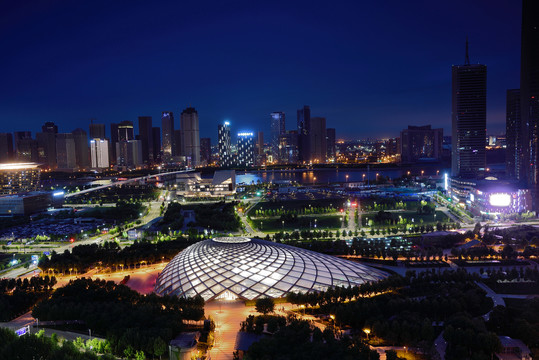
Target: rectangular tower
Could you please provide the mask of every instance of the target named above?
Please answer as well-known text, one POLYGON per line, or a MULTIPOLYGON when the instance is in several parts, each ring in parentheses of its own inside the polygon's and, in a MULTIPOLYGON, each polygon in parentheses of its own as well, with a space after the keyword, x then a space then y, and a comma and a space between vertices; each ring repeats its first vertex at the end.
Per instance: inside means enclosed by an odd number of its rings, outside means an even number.
POLYGON ((138 116, 139 134, 139 138, 141 142, 142 156, 144 163, 151 163, 154 161, 153 148, 152 125, 152 116, 138 116))
POLYGON ((200 165, 200 144, 199 123, 198 114, 195 108, 189 107, 182 111, 181 116, 181 120, 182 140, 183 138, 182 147, 183 155, 191 159, 191 165, 195 167, 200 165))
POLYGON ((520 89, 508 89, 506 95, 506 175, 513 178, 519 174, 520 154, 519 154, 522 149, 518 144, 520 143, 520 129, 521 121, 520 112, 521 108, 520 99, 520 89))
POLYGON ((468 46, 466 42, 466 60, 464 65, 452 65, 452 176, 467 178, 483 178, 486 165, 486 154, 485 150, 486 140, 486 94, 487 66, 480 64, 470 64, 468 54, 468 46))
POLYGON ((280 135, 284 134, 286 130, 285 129, 285 112, 271 112, 271 152, 273 159, 273 163, 279 163, 279 141, 280 135))
POLYGON ((173 155, 174 133, 174 117, 172 112, 164 111, 166 112, 162 112, 162 128, 161 126, 162 132, 162 151, 163 161, 170 161, 173 155))
POLYGON ((223 125, 218 125, 218 144, 219 162, 221 167, 227 167, 231 166, 232 157, 231 150, 230 125, 229 121, 225 121, 223 125))

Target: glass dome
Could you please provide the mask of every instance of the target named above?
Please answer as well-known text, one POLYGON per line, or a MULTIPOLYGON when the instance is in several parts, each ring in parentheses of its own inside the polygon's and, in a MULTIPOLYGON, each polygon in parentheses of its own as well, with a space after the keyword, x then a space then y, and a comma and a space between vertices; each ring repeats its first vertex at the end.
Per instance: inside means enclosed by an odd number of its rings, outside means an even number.
POLYGON ((361 264, 304 249, 263 240, 244 237, 232 237, 201 241, 187 248, 174 257, 159 276, 155 288, 157 294, 190 297, 199 294, 206 300, 219 299, 240 299, 251 300, 263 297, 280 298, 291 292, 325 291, 328 287, 343 286, 355 286, 370 281, 376 281, 387 276, 386 273, 361 264))

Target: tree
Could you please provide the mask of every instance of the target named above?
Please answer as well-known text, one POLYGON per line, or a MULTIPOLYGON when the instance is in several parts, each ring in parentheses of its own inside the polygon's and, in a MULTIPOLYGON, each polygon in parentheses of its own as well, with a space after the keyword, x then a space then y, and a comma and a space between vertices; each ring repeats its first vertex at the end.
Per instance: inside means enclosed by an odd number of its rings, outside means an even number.
POLYGON ((261 298, 257 299, 255 305, 255 309, 256 311, 265 315, 274 311, 275 305, 274 300, 270 298, 266 297, 265 298, 261 298))
POLYGON ((167 344, 165 342, 161 337, 157 337, 154 341, 153 347, 154 353, 157 356, 161 359, 161 356, 165 353, 167 348, 167 344))

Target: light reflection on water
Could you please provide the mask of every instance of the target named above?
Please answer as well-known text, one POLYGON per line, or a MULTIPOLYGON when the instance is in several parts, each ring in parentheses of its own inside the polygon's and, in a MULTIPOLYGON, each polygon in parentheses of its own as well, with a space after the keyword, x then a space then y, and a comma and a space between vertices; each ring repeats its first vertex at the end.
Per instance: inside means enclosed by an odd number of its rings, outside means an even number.
POLYGON ((365 169, 319 169, 315 170, 299 170, 293 171, 289 170, 269 171, 236 172, 236 184, 246 184, 257 183, 257 181, 264 182, 295 181, 304 185, 315 184, 323 184, 339 182, 356 182, 368 179, 372 181, 376 179, 377 175, 392 178, 397 178, 402 176, 404 171, 399 169, 368 171, 365 169))

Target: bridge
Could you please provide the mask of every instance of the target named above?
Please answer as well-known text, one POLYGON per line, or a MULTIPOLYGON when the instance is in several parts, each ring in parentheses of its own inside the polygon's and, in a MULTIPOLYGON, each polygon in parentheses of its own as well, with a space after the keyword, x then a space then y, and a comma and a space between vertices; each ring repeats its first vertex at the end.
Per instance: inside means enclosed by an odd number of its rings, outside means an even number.
POLYGON ((133 178, 128 179, 119 181, 104 185, 82 190, 77 192, 65 194, 65 198, 81 195, 87 193, 104 189, 111 187, 129 184, 130 183, 147 180, 153 178, 164 176, 175 175, 179 173, 187 173, 195 171, 193 168, 188 170, 182 170, 162 173, 133 178))

